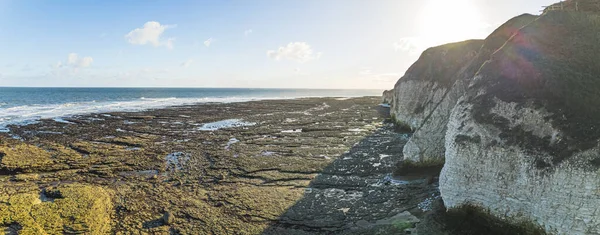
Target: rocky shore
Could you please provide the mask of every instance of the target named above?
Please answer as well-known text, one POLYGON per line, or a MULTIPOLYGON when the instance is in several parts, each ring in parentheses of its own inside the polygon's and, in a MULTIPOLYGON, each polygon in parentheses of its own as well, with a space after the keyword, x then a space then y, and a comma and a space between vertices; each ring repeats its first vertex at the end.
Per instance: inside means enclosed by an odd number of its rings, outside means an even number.
POLYGON ((0 133, 0 229, 8 233, 29 234, 299 234, 397 234, 412 228, 439 195, 435 181, 421 176, 403 179, 392 177, 396 162, 402 159, 402 147, 409 137, 408 133, 398 133, 389 120, 389 110, 380 106, 380 97, 358 98, 317 98, 286 100, 273 100, 238 103, 214 103, 176 107, 140 112, 104 113, 41 121, 32 125, 10 127, 11 133, 0 133))

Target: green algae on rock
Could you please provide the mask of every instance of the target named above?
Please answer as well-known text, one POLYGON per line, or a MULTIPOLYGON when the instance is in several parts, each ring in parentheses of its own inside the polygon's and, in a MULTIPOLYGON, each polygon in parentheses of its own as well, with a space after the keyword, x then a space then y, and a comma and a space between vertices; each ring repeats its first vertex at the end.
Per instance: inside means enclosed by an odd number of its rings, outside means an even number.
MULTIPOLYGON (((42 192, 19 193, 0 199, 0 222, 5 226, 12 224, 18 224, 21 229, 18 234, 62 234, 67 233, 106 234, 110 233, 112 226, 113 205, 111 199, 112 195, 106 190, 101 187, 79 184, 67 184, 49 188, 42 192), (41 193, 46 195, 51 194, 55 197, 50 200, 43 201, 39 198, 41 193)), ((43 198, 47 199, 45 195, 43 198)))
POLYGON ((26 171, 30 171, 34 168, 41 168, 47 166, 52 163, 51 154, 47 151, 38 147, 31 145, 20 143, 13 146, 0 145, 0 167, 13 171, 15 170, 26 171))

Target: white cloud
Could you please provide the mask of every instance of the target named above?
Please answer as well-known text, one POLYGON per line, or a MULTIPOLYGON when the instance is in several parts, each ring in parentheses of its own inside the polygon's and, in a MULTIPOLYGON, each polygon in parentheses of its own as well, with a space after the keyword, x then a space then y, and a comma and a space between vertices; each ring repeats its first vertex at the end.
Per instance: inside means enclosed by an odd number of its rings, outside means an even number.
POLYGON ((417 37, 404 37, 406 38, 401 38, 398 42, 394 42, 393 45, 392 45, 395 51, 402 51, 409 52, 411 55, 418 54, 427 48, 428 45, 426 45, 417 37))
POLYGON ((368 79, 369 79, 374 82, 385 83, 392 83, 397 81, 401 76, 399 73, 383 73, 381 74, 371 74, 364 76, 368 79))
POLYGON ((365 67, 361 69, 360 74, 361 75, 371 75, 372 73, 372 68, 370 67, 365 67))
POLYGON ((137 45, 144 45, 148 44, 152 45, 156 47, 160 46, 164 46, 168 48, 172 48, 173 44, 174 38, 170 38, 166 40, 162 40, 162 35, 167 29, 172 28, 177 26, 175 25, 162 25, 158 22, 154 21, 149 21, 144 24, 142 28, 137 28, 131 31, 127 34, 125 36, 129 43, 137 45))
POLYGON ((267 57, 280 61, 278 60, 286 59, 296 61, 302 63, 307 62, 314 59, 319 59, 322 55, 321 51, 315 54, 312 49, 310 45, 305 42, 291 42, 286 46, 282 46, 275 50, 271 50, 267 51, 267 57))
POLYGON ((371 76, 373 80, 373 81, 380 82, 394 82, 400 79, 401 75, 398 73, 381 73, 383 74, 378 74, 371 76))
POLYGON ((25 64, 27 65, 24 65, 22 69, 21 70, 21 71, 26 72, 30 72, 34 70, 29 64, 25 64))
POLYGON ((204 44, 206 47, 210 47, 211 43, 213 43, 215 40, 212 38, 207 39, 205 42, 204 40, 204 44))
MULTIPOLYGON (((88 67, 92 64, 93 60, 93 58, 88 56, 80 58, 76 53, 70 53, 68 56, 67 65, 76 68, 83 68, 88 67)), ((62 67, 62 62, 58 62, 56 66, 58 68, 62 67)))
POLYGON ((252 29, 248 29, 244 31, 244 35, 247 36, 252 33, 253 33, 253 30, 252 29))
POLYGON ((165 46, 169 49, 172 49, 173 48, 173 44, 175 40, 175 38, 170 38, 165 42, 165 46))
POLYGON ((378 73, 371 67, 364 67, 359 69, 359 76, 365 80, 369 80, 373 82, 384 83, 389 83, 397 81, 401 76, 399 73, 393 73, 395 72, 387 73, 378 73))
POLYGON ((193 61, 192 59, 188 59, 188 60, 182 63, 181 66, 185 68, 189 67, 193 62, 193 61))

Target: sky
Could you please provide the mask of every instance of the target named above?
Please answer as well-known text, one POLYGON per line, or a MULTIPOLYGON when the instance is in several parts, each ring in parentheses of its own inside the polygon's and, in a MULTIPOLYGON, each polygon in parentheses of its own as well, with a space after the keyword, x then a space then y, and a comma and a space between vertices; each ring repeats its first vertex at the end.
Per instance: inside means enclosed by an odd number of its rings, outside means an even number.
POLYGON ((232 87, 255 88, 317 88, 390 89, 425 48, 441 44, 477 38, 482 39, 507 20, 523 13, 539 14, 542 7, 551 4, 557 0, 288 0, 171 0, 167 1, 65 0, 0 0, 0 86, 43 87, 232 87))

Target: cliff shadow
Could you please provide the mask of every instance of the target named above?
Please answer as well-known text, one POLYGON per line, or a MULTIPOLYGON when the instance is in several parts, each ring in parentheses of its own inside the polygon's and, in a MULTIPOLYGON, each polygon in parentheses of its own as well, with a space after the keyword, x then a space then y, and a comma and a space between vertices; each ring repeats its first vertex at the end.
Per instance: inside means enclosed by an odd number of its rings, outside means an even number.
MULTIPOLYGON (((402 150, 411 133, 401 133, 396 131, 394 125, 388 121, 383 125, 361 140, 345 153, 338 156, 313 179, 305 190, 304 195, 275 220, 271 226, 264 230, 262 234, 399 234, 412 227, 419 221, 418 217, 422 216, 424 212, 429 210, 431 204, 439 195, 436 182, 432 182, 425 177, 417 177, 407 180, 396 178, 392 176, 398 162, 402 160, 402 150)), ((378 106, 376 111, 385 118, 389 118, 389 109, 378 106)))

